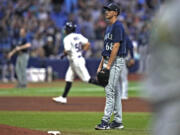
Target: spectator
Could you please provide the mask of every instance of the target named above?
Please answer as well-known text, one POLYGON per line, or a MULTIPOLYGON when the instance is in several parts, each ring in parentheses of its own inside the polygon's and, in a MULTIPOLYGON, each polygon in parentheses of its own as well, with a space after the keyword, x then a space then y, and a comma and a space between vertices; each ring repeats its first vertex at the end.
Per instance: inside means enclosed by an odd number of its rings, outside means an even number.
MULTIPOLYGON (((63 1, 55 0, 39 0, 41 1, 33 0, 29 1, 15 0, 9 0, 7 1, 0 1, 0 19, 3 26, 6 32, 8 32, 9 39, 12 39, 12 45, 16 45, 19 37, 19 29, 24 25, 27 29, 27 34, 28 38, 32 40, 32 44, 33 52, 31 53, 33 56, 40 57, 38 56, 44 57, 43 50, 43 46, 46 44, 47 40, 46 40, 49 35, 53 35, 53 39, 55 43, 55 47, 57 51, 54 53, 55 55, 63 50, 62 46, 60 46, 64 36, 62 31, 64 23, 68 20, 78 24, 77 31, 80 32, 89 39, 92 45, 91 47, 92 49, 88 51, 88 55, 86 57, 99 57, 99 56, 103 39, 103 35, 105 28, 105 24, 103 20, 103 14, 101 6, 113 0, 94 0, 89 1, 83 0, 61 0, 63 1), (49 33, 50 30, 53 33, 49 33), (57 34, 59 36, 54 36, 57 34)), ((151 11, 146 6, 143 0, 114 0, 121 5, 121 14, 120 18, 124 20, 124 22, 127 26, 127 30, 132 40, 136 41, 140 38, 138 35, 143 35, 142 27, 146 24, 147 20, 150 20, 153 15, 151 11)), ((5 46, 1 42, 0 46, 5 46)), ((10 46, 5 45, 9 48, 10 46)))
POLYGON ((54 51, 55 53, 55 48, 54 44, 53 37, 49 36, 48 38, 47 36, 47 42, 43 47, 45 56, 48 57, 53 57, 54 53, 55 55, 54 51))
POLYGON ((0 66, 2 77, 2 82, 7 83, 10 79, 10 81, 15 82, 16 78, 15 80, 14 66, 7 58, 7 53, 5 50, 2 54, 2 56, 0 58, 0 66))

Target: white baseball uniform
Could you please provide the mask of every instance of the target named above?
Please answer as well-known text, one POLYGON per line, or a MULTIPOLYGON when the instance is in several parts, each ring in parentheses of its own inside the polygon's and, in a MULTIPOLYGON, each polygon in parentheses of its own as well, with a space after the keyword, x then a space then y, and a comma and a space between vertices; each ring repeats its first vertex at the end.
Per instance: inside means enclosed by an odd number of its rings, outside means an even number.
POLYGON ((66 73, 65 80, 69 82, 73 82, 74 79, 76 75, 83 81, 86 82, 88 82, 90 78, 90 76, 87 69, 85 65, 85 60, 83 56, 82 55, 82 49, 84 44, 88 43, 88 39, 83 36, 83 35, 76 33, 71 33, 65 37, 64 40, 64 49, 67 53, 68 51, 68 57, 67 55, 69 62, 69 67, 66 73))

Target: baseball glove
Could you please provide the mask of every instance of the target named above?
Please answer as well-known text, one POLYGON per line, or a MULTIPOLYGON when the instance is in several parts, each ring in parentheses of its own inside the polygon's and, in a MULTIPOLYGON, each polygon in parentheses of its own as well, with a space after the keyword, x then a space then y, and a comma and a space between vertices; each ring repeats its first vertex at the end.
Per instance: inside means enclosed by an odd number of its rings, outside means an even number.
POLYGON ((103 86, 104 87, 108 84, 109 76, 109 70, 105 68, 103 69, 99 72, 98 71, 97 77, 99 84, 103 86))
POLYGON ((60 59, 62 59, 60 60, 65 59, 63 58, 67 55, 65 53, 61 53, 55 58, 60 59))

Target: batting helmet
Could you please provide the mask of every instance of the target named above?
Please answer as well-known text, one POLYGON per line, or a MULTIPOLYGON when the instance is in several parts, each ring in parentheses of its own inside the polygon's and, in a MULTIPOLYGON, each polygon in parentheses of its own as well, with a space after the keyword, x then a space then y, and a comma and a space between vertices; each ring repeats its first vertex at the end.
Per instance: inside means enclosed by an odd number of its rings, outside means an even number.
POLYGON ((67 33, 71 33, 76 31, 76 28, 77 26, 71 22, 66 22, 65 29, 67 33))

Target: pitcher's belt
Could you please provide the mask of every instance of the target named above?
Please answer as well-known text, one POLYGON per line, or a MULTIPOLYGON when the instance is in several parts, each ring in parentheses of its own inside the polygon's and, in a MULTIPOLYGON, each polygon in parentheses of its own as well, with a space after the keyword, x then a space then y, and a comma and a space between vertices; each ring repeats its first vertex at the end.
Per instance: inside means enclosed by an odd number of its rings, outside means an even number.
MULTIPOLYGON (((125 55, 120 55, 122 56, 115 56, 118 58, 125 58, 125 55)), ((104 59, 107 60, 111 57, 108 56, 103 56, 104 59)))

